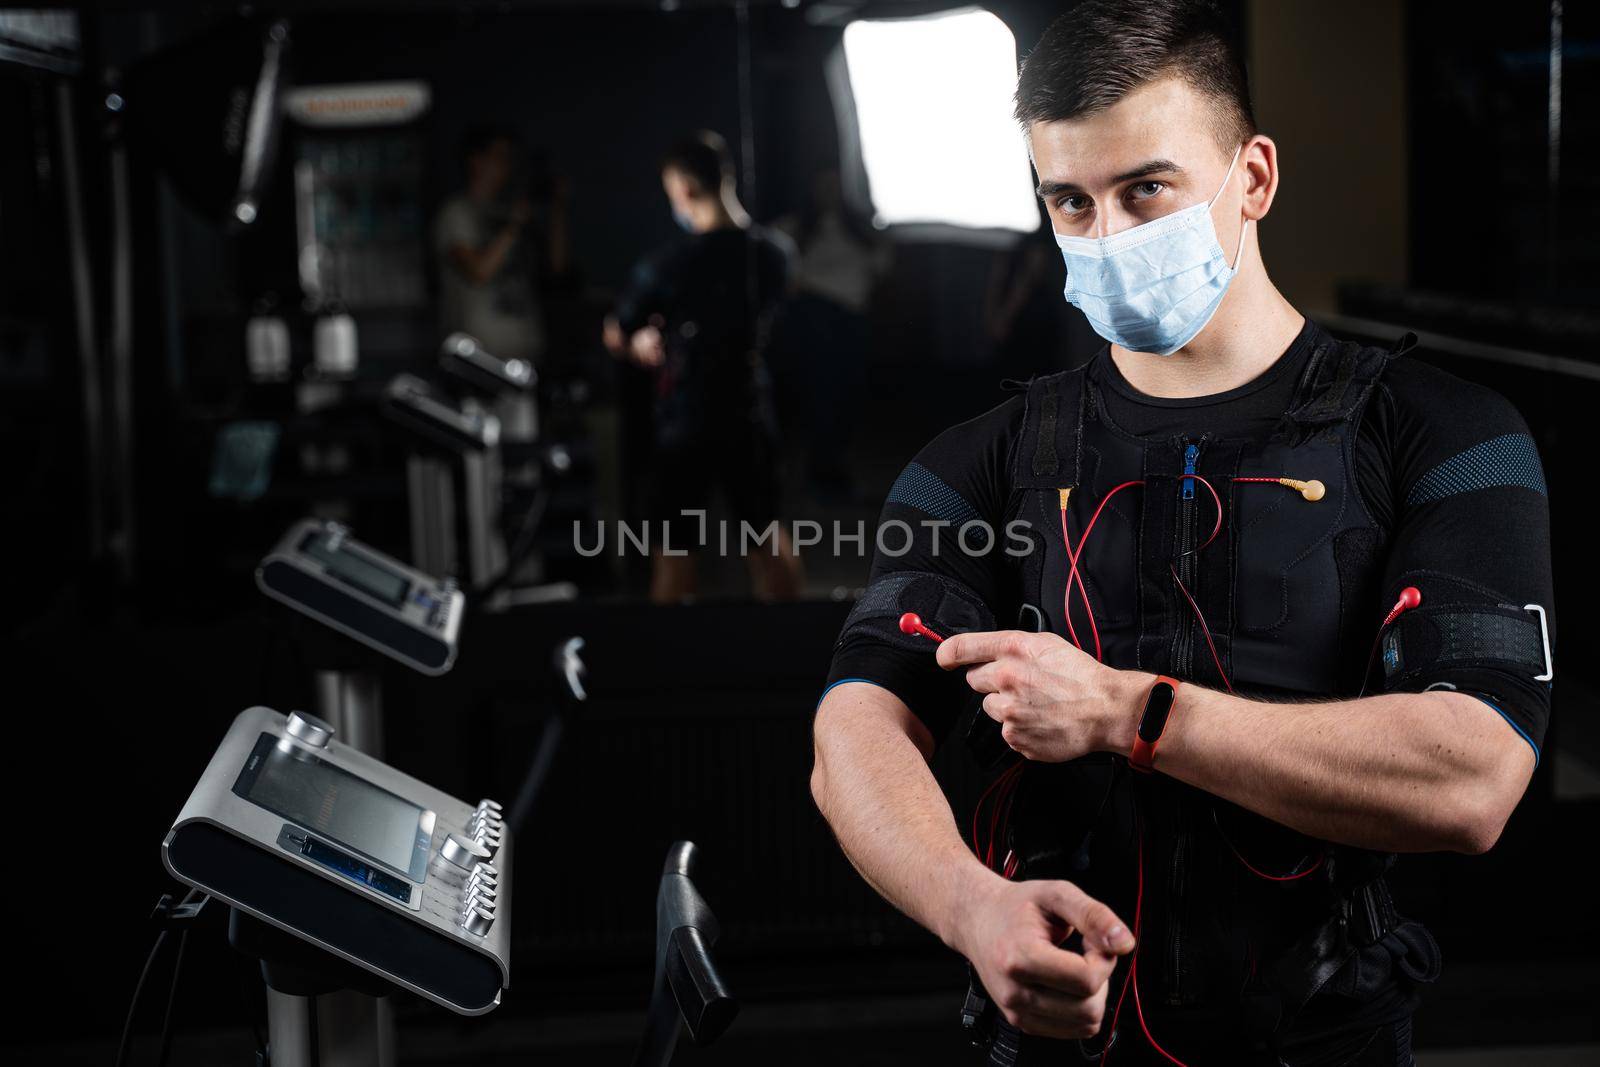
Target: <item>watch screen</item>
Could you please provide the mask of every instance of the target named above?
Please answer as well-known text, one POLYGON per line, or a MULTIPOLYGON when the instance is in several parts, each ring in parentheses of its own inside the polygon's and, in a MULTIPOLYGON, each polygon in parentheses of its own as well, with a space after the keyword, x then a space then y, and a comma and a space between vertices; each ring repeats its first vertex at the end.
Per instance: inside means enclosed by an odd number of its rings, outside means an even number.
POLYGON ((1173 687, 1168 682, 1158 681, 1151 689, 1138 730, 1138 737, 1146 743, 1154 743, 1161 737, 1173 705, 1175 694, 1173 687))

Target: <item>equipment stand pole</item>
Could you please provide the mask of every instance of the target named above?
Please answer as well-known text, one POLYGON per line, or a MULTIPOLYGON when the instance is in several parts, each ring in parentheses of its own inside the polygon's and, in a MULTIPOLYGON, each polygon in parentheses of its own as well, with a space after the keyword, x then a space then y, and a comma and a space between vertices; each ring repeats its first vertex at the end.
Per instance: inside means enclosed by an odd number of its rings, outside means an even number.
POLYGON ((381 758, 383 750, 382 696, 379 679, 375 673, 363 670, 317 670, 314 677, 318 708, 317 714, 334 726, 337 736, 347 744, 366 754, 381 758))
POLYGON ((480 588, 498 576, 505 566, 506 550, 499 528, 501 473, 500 453, 496 447, 479 451, 466 451, 462 456, 468 554, 468 575, 471 588, 480 588))
MULTIPOLYGON (((269 1026, 275 1035, 270 1067, 393 1067, 395 1060, 395 1034, 393 1012, 388 999, 346 990, 315 997, 315 1012, 311 1011, 310 998, 286 996, 269 991, 269 1026), (290 1034, 314 1021, 321 1023, 305 1040, 317 1042, 318 1059, 280 1061, 276 1041, 281 1013, 287 1016, 280 1024, 290 1034), (282 1000, 301 1003, 279 1005, 282 1000)), ((319 715, 334 727, 338 736, 357 750, 381 759, 383 744, 381 687, 376 673, 362 670, 318 670, 314 678, 319 715)))
POLYGON ((314 1067, 317 1061, 313 1044, 315 1040, 313 998, 282 993, 267 987, 269 1059, 271 1067, 314 1067))
POLYGON ((449 463, 437 457, 412 452, 407 461, 407 488, 411 538, 412 566, 429 574, 444 576, 457 574, 457 541, 455 527, 455 497, 453 472, 449 463))

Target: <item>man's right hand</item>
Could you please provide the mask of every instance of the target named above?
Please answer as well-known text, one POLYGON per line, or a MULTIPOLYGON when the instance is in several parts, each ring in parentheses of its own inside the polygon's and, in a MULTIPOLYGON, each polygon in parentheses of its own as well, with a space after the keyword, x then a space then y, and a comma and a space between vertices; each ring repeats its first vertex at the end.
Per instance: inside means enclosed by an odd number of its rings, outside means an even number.
POLYGON ((1068 881, 1009 882, 991 878, 980 896, 970 901, 970 909, 953 945, 973 964, 989 996, 1009 1023, 1028 1034, 1061 1039, 1086 1038, 1098 1033, 1105 1013, 1108 985, 1118 957, 1134 950, 1134 936, 1107 906, 1095 900, 1068 881), (1060 947, 1074 928, 1082 933, 1082 954, 1060 947))
POLYGON ((664 337, 658 325, 653 322, 632 333, 629 341, 628 350, 630 358, 639 365, 647 368, 660 367, 665 361, 664 337))

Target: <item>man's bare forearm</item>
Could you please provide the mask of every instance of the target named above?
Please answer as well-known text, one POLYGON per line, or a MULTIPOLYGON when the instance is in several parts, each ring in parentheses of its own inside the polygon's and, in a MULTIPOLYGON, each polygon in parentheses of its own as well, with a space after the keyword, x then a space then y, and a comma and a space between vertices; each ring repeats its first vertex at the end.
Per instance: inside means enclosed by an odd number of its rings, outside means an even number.
POLYGON ((1197 687, 1184 687, 1158 750, 1156 769, 1314 837, 1357 846, 1396 851, 1451 850, 1480 853, 1492 845, 1526 786, 1534 763, 1531 751, 1493 711, 1471 696, 1448 692, 1390 694, 1349 701, 1291 704, 1255 701, 1197 687))
POLYGON ((964 913, 989 880, 998 878, 979 863, 963 842, 948 803, 926 762, 933 744, 924 727, 897 697, 883 688, 864 683, 844 683, 827 692, 814 720, 816 761, 812 777, 812 794, 850 861, 879 894, 960 952, 959 933, 964 913))

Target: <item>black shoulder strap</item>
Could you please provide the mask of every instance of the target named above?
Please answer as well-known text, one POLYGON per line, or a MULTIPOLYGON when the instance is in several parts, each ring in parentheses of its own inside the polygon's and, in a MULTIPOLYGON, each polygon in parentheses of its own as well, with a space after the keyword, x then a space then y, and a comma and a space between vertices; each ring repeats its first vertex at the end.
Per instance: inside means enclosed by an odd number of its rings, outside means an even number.
POLYGON ((1317 428, 1349 419, 1358 412, 1390 361, 1413 348, 1417 342, 1415 335, 1407 332, 1395 345, 1388 349, 1347 341, 1327 340, 1314 351, 1300 380, 1286 420, 1301 431, 1312 431, 1317 428))
POLYGON ((1027 384, 1021 440, 1014 454, 1012 477, 1014 489, 1055 489, 1075 486, 1078 482, 1081 452, 1083 406, 1085 394, 1083 368, 1032 378, 1027 384))

